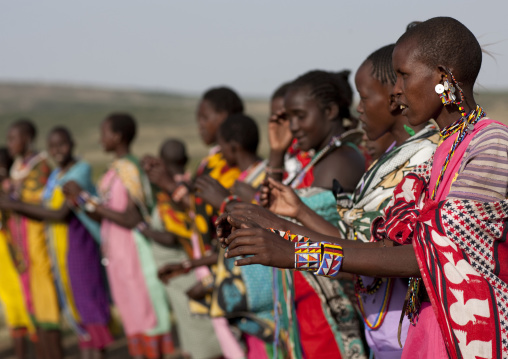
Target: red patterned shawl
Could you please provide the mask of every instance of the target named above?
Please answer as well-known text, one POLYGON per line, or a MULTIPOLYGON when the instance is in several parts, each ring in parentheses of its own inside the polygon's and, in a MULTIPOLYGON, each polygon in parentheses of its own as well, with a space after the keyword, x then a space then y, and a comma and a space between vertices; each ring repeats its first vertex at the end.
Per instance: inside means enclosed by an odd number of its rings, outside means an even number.
POLYGON ((501 263, 507 263, 506 239, 508 235, 508 200, 498 202, 484 203, 468 200, 446 200, 439 202, 424 199, 429 178, 432 161, 428 161, 412 173, 405 177, 395 190, 392 201, 385 210, 385 217, 374 223, 375 237, 386 237, 401 244, 413 244, 423 280, 442 332, 449 355, 453 358, 508 358, 508 284, 499 278, 501 263))

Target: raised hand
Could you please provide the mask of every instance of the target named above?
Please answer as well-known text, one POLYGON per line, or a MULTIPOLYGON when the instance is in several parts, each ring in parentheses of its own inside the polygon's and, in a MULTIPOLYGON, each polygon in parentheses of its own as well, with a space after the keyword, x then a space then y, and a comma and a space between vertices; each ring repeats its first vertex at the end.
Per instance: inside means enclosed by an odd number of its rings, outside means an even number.
POLYGON ((230 195, 230 192, 226 189, 216 180, 207 175, 204 175, 197 178, 195 182, 195 187, 200 191, 196 194, 200 197, 206 202, 216 209, 219 209, 224 199, 230 195))
POLYGON ((263 185, 261 191, 260 200, 262 206, 279 215, 285 216, 293 218, 298 218, 299 210, 303 204, 299 197, 296 194, 293 189, 271 178, 268 178, 263 185))
POLYGON ((285 153, 291 144, 293 136, 290 130, 289 122, 286 117, 286 114, 284 110, 280 110, 270 116, 268 125, 268 129, 270 150, 276 152, 281 153, 285 153))

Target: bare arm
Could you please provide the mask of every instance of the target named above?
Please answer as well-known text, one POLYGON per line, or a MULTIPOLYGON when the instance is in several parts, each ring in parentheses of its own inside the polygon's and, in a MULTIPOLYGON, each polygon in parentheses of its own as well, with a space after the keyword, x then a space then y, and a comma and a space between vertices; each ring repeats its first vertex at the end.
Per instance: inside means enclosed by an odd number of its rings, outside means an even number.
MULTIPOLYGON (((335 239, 333 242, 343 246, 344 257, 341 271, 354 274, 382 277, 416 277, 420 275, 416 257, 412 246, 385 247, 383 242, 371 243, 335 239)), ((249 256, 235 261, 236 265, 260 264, 282 268, 293 269, 295 264, 295 244, 282 238, 278 235, 262 228, 248 228, 244 227, 233 232, 224 242, 229 246, 226 258, 232 258, 238 256, 249 256)), ((331 241, 331 237, 321 236, 310 239, 314 242, 331 241)))
POLYGON ((129 229, 133 229, 137 224, 143 220, 143 219, 139 210, 130 197, 126 208, 123 212, 119 212, 112 210, 108 208, 103 205, 98 205, 93 213, 100 217, 100 218, 109 220, 125 228, 129 229))
POLYGON ((166 247, 174 247, 177 243, 177 238, 173 233, 166 231, 160 231, 154 230, 150 228, 147 228, 142 231, 142 233, 145 237, 149 238, 162 245, 166 247))
POLYGON ((2 208, 5 209, 11 210, 20 214, 36 220, 43 221, 43 220, 54 221, 62 221, 66 219, 71 212, 71 210, 66 201, 59 209, 52 210, 41 205, 35 205, 26 203, 19 201, 7 201, 9 202, 2 201, 2 208))

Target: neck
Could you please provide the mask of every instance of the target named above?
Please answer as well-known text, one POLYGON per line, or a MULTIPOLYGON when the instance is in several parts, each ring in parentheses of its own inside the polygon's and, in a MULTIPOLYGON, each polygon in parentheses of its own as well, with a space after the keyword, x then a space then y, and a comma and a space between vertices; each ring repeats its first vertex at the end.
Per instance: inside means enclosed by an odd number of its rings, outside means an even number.
POLYGON ((21 155, 23 159, 23 160, 27 160, 31 158, 35 153, 35 151, 33 151, 29 146, 21 155))
POLYGON ((121 144, 115 149, 114 154, 115 152, 115 157, 118 158, 124 157, 126 155, 130 153, 129 145, 121 144))
POLYGON ((251 166, 260 160, 260 158, 255 154, 241 151, 237 156, 237 161, 238 167, 242 172, 246 170, 251 166))
POLYGON ((65 173, 76 163, 76 159, 74 157, 70 157, 72 158, 67 162, 61 166, 60 165, 60 169, 61 173, 65 173))
POLYGON ((390 131, 396 142, 396 146, 400 146, 403 143, 409 138, 411 137, 409 133, 406 130, 405 126, 412 128, 416 133, 422 130, 426 125, 426 123, 419 125, 415 126, 411 126, 408 121, 407 118, 401 115, 398 115, 395 121, 395 124, 390 131))
POLYGON ((328 135, 325 138, 321 143, 318 148, 315 149, 318 150, 318 151, 322 149, 327 145, 328 145, 331 140, 334 136, 336 136, 340 135, 345 132, 345 130, 342 124, 342 119, 337 119, 339 120, 332 121, 331 128, 328 135))
MULTIPOLYGON (((444 107, 440 114, 435 120, 441 130, 446 127, 452 124, 463 116, 456 105, 450 105, 445 107, 444 107)), ((467 114, 476 108, 477 105, 473 95, 472 91, 464 91, 464 97, 465 99, 460 106, 464 107, 464 112, 467 114)))

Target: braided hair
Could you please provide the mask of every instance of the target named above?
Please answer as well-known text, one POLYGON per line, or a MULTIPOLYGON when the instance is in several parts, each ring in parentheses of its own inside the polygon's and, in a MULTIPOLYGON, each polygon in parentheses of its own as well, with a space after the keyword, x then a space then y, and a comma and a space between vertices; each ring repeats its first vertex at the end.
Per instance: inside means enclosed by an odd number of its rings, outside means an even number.
POLYGON ((394 85, 396 81, 396 74, 393 68, 392 61, 392 54, 395 44, 390 44, 379 49, 375 51, 367 57, 366 61, 371 61, 373 68, 372 73, 373 77, 380 81, 383 85, 387 84, 394 85))
POLYGON ((344 70, 337 73, 319 70, 315 70, 306 73, 300 76, 291 83, 289 88, 292 89, 306 87, 310 88, 310 95, 317 100, 322 108, 327 107, 330 103, 334 103, 339 107, 338 119, 345 119, 351 117, 350 111, 350 107, 352 103, 353 93, 352 89, 348 81, 350 70, 344 70))

